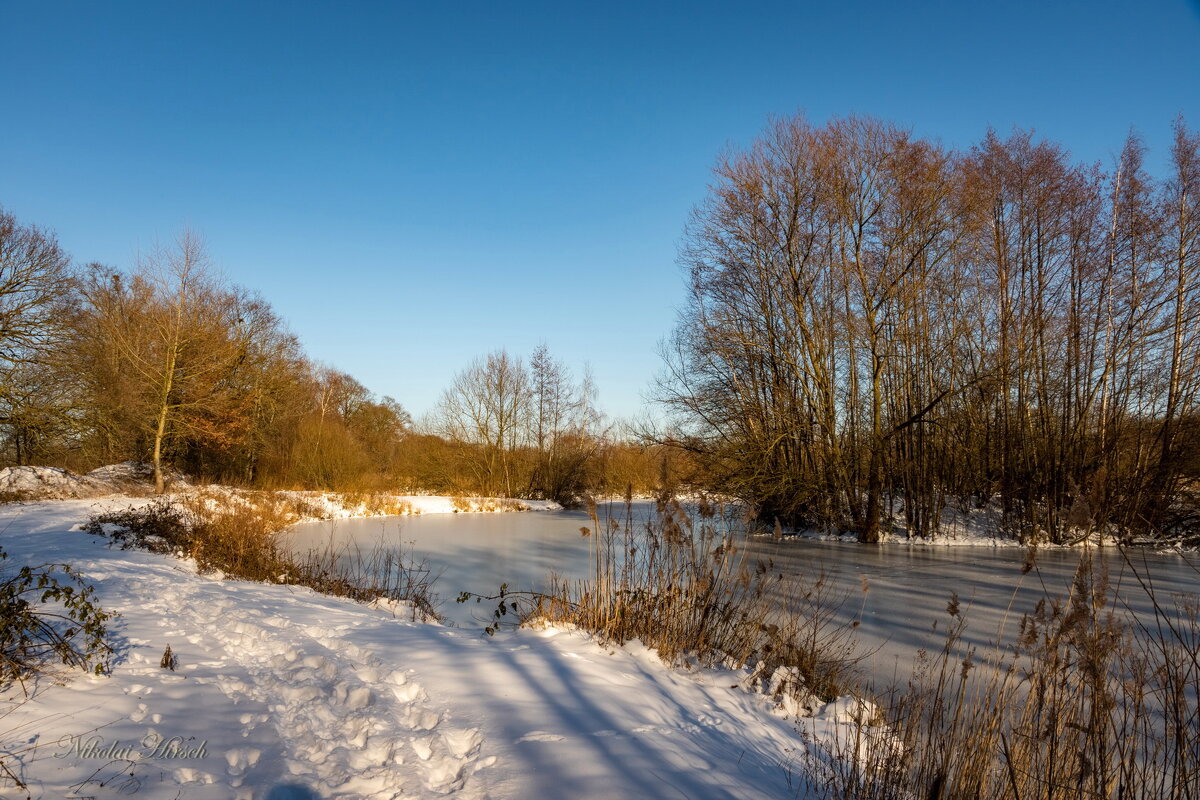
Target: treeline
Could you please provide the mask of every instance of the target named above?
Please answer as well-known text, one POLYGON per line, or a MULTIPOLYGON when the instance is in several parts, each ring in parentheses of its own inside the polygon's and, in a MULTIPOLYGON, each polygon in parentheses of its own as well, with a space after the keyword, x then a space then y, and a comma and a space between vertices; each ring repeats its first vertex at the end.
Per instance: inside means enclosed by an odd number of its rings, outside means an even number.
POLYGON ((661 396, 675 415, 674 443, 699 457, 715 486, 756 503, 765 519, 858 532, 861 539, 874 542, 895 517, 916 537, 936 532, 949 505, 998 508, 1006 533, 1061 542, 1109 525, 1127 535, 1177 536, 1197 529, 1200 348, 1200 137, 1177 122, 1166 175, 1148 174, 1141 141, 1131 134, 1112 167, 1074 163, 1064 148, 1020 131, 1005 139, 990 133, 971 150, 960 153, 873 118, 846 118, 818 127, 799 117, 775 122, 753 146, 719 161, 710 193, 688 224, 682 258, 690 277, 690 301, 668 350, 661 396))
POLYGON ((419 427, 393 397, 377 397, 351 376, 308 360, 296 338, 261 297, 217 279, 200 240, 190 233, 149 253, 128 273, 96 264, 76 269, 53 235, 0 210, 0 456, 5 464, 50 464, 81 471, 127 459, 150 462, 160 491, 170 467, 201 479, 248 486, 314 488, 362 491, 423 491, 506 494, 572 500, 589 491, 644 489, 657 478, 661 452, 618 441, 601 427, 590 381, 573 385, 567 371, 541 347, 528 367, 500 352, 465 370, 447 392, 436 416, 419 427))

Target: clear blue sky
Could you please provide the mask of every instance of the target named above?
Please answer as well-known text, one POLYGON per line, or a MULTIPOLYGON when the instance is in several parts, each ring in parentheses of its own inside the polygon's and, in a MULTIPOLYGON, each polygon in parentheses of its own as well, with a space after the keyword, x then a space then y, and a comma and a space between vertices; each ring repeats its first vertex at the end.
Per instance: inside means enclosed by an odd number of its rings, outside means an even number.
POLYGON ((0 2, 0 202, 21 219, 53 228, 76 259, 129 267, 140 248, 189 226, 204 234, 221 269, 231 280, 260 291, 289 322, 313 357, 348 371, 377 392, 393 395, 418 415, 429 409, 452 374, 477 355, 499 347, 527 355, 540 340, 576 368, 590 360, 608 412, 628 416, 657 368, 656 342, 669 332, 684 290, 674 251, 691 206, 703 198, 713 160, 723 147, 749 143, 770 117, 805 110, 814 120, 855 112, 875 114, 960 147, 976 141, 987 128, 1029 127, 1066 145, 1079 159, 1109 161, 1132 125, 1143 133, 1159 166, 1177 113, 1200 127, 1200 2, 1184 0, 1058 2, 524 3, 474 2, 234 3, 0 2))

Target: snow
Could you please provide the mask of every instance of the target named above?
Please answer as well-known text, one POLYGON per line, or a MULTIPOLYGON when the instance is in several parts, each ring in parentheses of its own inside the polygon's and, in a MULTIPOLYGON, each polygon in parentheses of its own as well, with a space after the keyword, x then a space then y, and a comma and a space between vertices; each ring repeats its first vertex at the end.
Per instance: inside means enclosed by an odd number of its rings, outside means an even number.
MULTIPOLYGON (((116 464, 104 466, 88 472, 84 477, 98 482, 107 487, 111 487, 109 491, 120 491, 152 484, 154 476, 153 466, 147 462, 127 461, 116 464)), ((179 471, 169 467, 164 467, 164 479, 169 489, 180 490, 190 488, 191 484, 179 471)))
MULTIPOLYGON (((980 547, 1028 549, 1030 543, 1021 541, 1004 531, 1003 514, 998 501, 993 500, 982 507, 960 505, 954 502, 948 503, 942 508, 939 528, 931 536, 924 538, 909 534, 902 514, 897 511, 891 515, 890 522, 882 532, 881 542, 916 547, 980 547)), ((1085 537, 1083 531, 1075 530, 1076 542, 1069 544, 1057 544, 1046 541, 1037 542, 1037 547, 1043 549, 1081 549, 1087 546, 1116 547, 1122 542, 1115 530, 1093 531, 1085 537)), ((819 541, 857 543, 857 535, 853 533, 833 533, 816 529, 794 530, 783 529, 785 536, 812 539, 819 541)), ((761 538, 772 534, 757 534, 761 538)))
POLYGON ((67 498, 89 497, 104 493, 105 486, 99 481, 72 473, 64 469, 51 467, 29 466, 16 466, 0 469, 0 494, 10 496, 31 497, 67 498))
POLYGON ((812 709, 816 716, 799 722, 766 695, 745 690, 752 677, 743 672, 672 670, 638 642, 616 650, 603 647, 582 632, 549 626, 497 634, 410 622, 393 609, 363 605, 294 587, 224 580, 197 574, 192 564, 161 555, 110 548, 105 540, 76 530, 92 513, 149 501, 135 497, 0 505, 0 544, 10 555, 9 565, 69 561, 96 587, 99 602, 122 615, 113 627, 117 655, 111 675, 62 674, 39 682, 29 700, 14 686, 0 696, 0 744, 7 764, 26 782, 33 797, 258 798, 301 800, 316 798, 656 798, 771 798, 795 796, 807 748, 840 737, 867 711, 846 699, 812 709), (167 644, 178 658, 176 672, 159 666, 167 644))
MULTIPOLYGON (((85 498, 147 490, 153 481, 153 467, 143 462, 128 461, 117 464, 104 466, 80 476, 63 468, 39 466, 17 466, 0 469, 0 496, 22 499, 48 499, 85 498)), ((191 484, 177 470, 167 469, 164 476, 169 489, 182 490, 191 489, 191 484)))

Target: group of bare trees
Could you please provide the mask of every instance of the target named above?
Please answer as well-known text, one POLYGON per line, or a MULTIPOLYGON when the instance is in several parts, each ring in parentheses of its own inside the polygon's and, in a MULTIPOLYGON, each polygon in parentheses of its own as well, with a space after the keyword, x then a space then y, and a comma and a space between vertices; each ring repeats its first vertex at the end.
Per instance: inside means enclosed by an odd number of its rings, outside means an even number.
POLYGON ((10 431, 8 446, 19 461, 36 451, 41 440, 59 434, 62 399, 59 376, 46 367, 40 356, 62 331, 61 300, 70 283, 70 259, 52 236, 39 228, 20 224, 15 217, 0 208, 0 424, 10 431))
MULTIPOLYGON (((676 425, 670 443, 686 452, 709 486, 753 502, 765 518, 859 532, 869 542, 895 523, 922 537, 941 528, 948 509, 996 508, 1008 534, 1062 542, 1106 526, 1127 535, 1197 535, 1200 466, 1200 137, 1177 122, 1166 176, 1148 174, 1141 142, 1131 135, 1111 167, 1073 163, 1063 148, 1018 132, 959 153, 872 118, 847 118, 819 126, 794 117, 774 123, 751 148, 720 160, 712 189, 687 229, 682 258, 690 273, 690 301, 668 350, 661 396, 676 425)), ((94 266, 75 271, 51 235, 0 212, 0 442, 7 462, 90 466, 125 459, 150 460, 161 487, 167 463, 197 476, 260 485, 375 486, 572 499, 589 490, 671 483, 664 451, 613 442, 601 429, 591 379, 578 380, 542 346, 527 363, 501 350, 476 361, 454 378, 430 423, 416 431, 399 403, 375 396, 347 375, 312 364, 265 301, 215 278, 199 241, 190 235, 145 256, 129 274, 94 266)))
POLYGON ((476 360, 456 376, 443 395, 431 424, 434 430, 457 447, 458 465, 470 471, 474 483, 488 493, 553 499, 570 502, 596 486, 606 439, 601 428, 601 416, 595 404, 595 388, 588 373, 576 384, 568 368, 552 356, 544 343, 535 350, 527 367, 521 359, 500 350, 476 360))
POLYGON ((955 152, 876 119, 848 117, 818 127, 799 117, 775 122, 751 148, 720 160, 712 190, 686 230, 683 261, 690 275, 690 301, 668 350, 661 397, 674 414, 676 443, 700 457, 714 485, 756 503, 766 518, 854 531, 871 542, 895 519, 919 537, 937 530, 950 500, 962 508, 996 505, 1010 534, 1062 541, 1109 524, 1122 532, 1170 535, 1194 522, 1200 419, 1200 137, 1177 122, 1168 177, 1159 180, 1146 173, 1141 142, 1131 135, 1113 168, 1074 164, 1064 149, 1019 132, 1004 140, 991 133, 969 152, 955 152))

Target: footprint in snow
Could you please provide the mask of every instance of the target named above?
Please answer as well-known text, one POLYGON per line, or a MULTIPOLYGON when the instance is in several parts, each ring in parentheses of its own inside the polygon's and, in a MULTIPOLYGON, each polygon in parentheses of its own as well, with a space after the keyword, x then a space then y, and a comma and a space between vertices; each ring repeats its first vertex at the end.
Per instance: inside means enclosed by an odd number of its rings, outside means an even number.
MULTIPOLYGON (((270 722, 283 748, 288 778, 303 781, 323 798, 431 798, 461 790, 478 769, 495 763, 494 757, 479 758, 483 740, 477 729, 447 728, 448 713, 430 705, 427 692, 404 671, 389 669, 369 650, 342 638, 348 626, 310 626, 294 623, 278 612, 214 603, 209 590, 164 592, 150 580, 144 606, 186 630, 204 630, 223 668, 212 680, 234 702, 247 700, 264 705, 270 714, 240 714, 243 736, 249 739, 255 727, 270 722)), ((242 747, 226 753, 230 783, 238 787, 260 759, 258 750, 242 747)), ((180 782, 206 782, 203 775, 180 772, 174 776, 180 782)), ((563 738, 535 731, 547 742, 563 738)))
POLYGON ((191 768, 178 768, 173 771, 173 776, 178 783, 185 784, 191 783, 212 784, 216 781, 215 776, 203 771, 191 768))
POLYGON ((563 741, 565 737, 541 731, 533 731, 517 739, 515 743, 532 742, 554 742, 563 741))
POLYGON ((228 765, 227 772, 230 776, 238 777, 242 775, 247 769, 256 766, 262 754, 261 750, 248 747, 244 748, 231 748, 224 753, 228 765))

